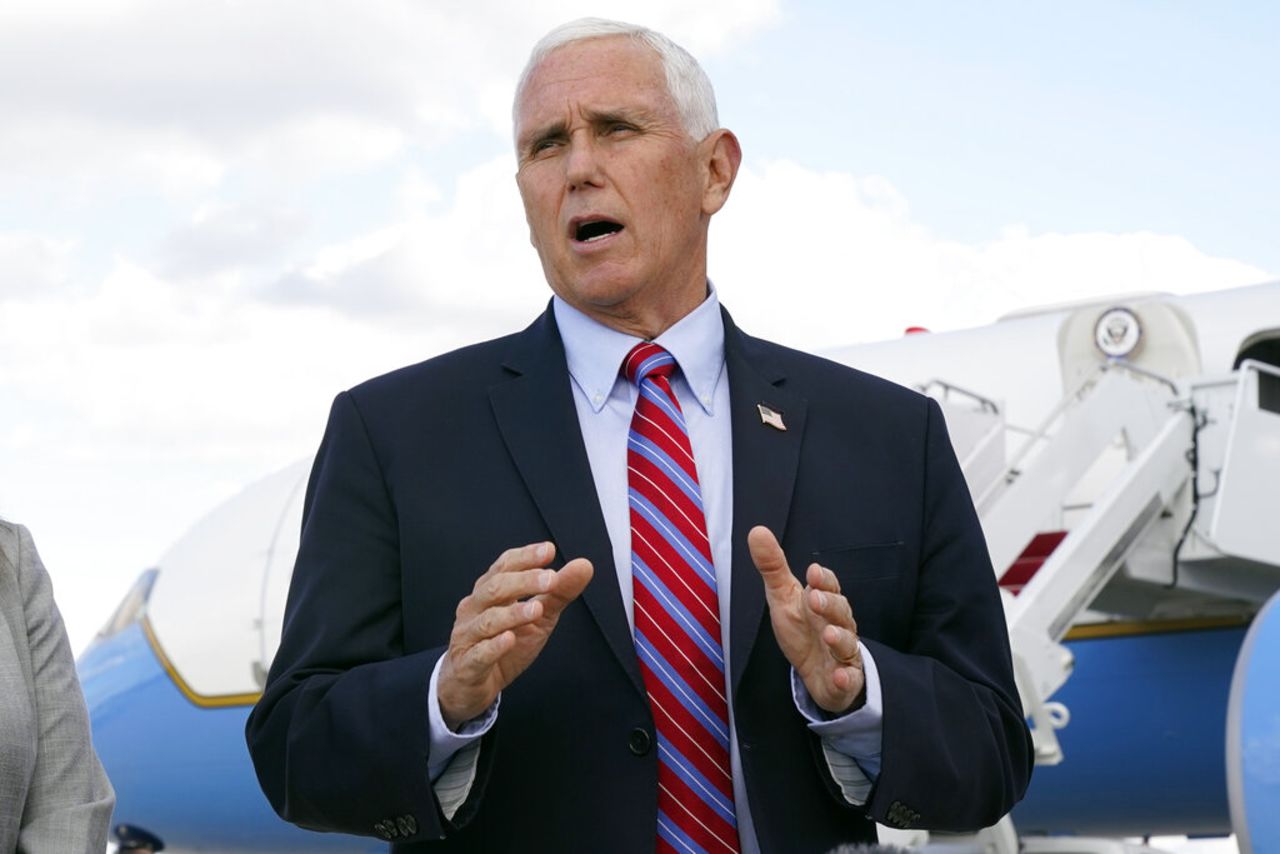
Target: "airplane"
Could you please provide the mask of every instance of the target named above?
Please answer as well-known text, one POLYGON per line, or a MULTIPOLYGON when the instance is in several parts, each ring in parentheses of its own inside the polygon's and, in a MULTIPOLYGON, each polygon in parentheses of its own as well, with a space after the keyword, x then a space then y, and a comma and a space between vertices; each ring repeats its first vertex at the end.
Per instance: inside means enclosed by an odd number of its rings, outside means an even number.
MULTIPOLYGON (((986 534, 1005 606, 1020 693, 1034 735, 1037 765, 1027 797, 1001 824, 972 837, 884 833, 890 842, 951 851, 1137 852, 1153 850, 1123 839, 1159 835, 1224 836, 1233 832, 1242 852, 1280 850, 1280 601, 1280 324, 1280 281, 1190 296, 1140 293, 1017 312, 988 326, 942 333, 913 330, 899 339, 843 348, 824 355, 926 392, 939 401, 986 534)), ((135 583, 78 663, 97 749, 117 791, 116 823, 152 833, 173 852, 381 851, 377 840, 299 830, 275 817, 260 792, 244 745, 242 729, 278 645, 310 462, 304 459, 254 484, 204 517, 135 583)))

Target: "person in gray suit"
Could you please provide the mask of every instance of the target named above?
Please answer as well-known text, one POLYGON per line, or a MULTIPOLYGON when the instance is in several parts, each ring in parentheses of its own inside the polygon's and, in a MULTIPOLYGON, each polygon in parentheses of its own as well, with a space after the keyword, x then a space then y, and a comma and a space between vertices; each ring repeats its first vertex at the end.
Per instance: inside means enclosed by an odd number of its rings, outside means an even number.
POLYGON ((105 849, 115 795, 92 746, 87 711, 76 674, 72 652, 52 594, 50 580, 26 528, 0 520, 0 854, 101 854, 105 849))

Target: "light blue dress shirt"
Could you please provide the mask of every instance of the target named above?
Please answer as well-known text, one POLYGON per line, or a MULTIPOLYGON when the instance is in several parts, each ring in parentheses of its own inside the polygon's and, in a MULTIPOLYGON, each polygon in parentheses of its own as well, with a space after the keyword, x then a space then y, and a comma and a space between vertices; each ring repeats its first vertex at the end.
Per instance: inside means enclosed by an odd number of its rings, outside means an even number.
MULTIPOLYGON (((564 346, 581 431, 613 552, 619 588, 629 624, 634 628, 633 615, 626 445, 638 389, 618 373, 624 357, 641 340, 603 325, 556 297, 553 301, 554 314, 564 346)), ((724 356, 724 328, 716 293, 712 288, 702 304, 654 340, 673 355, 680 369, 672 378, 672 386, 684 413, 697 466, 717 582, 726 675, 731 672, 729 645, 732 541, 732 443, 728 382, 724 356)), ((882 710, 880 684, 874 660, 868 649, 860 644, 867 685, 866 703, 858 711, 834 720, 826 720, 793 670, 792 691, 798 709, 822 740, 831 773, 852 803, 862 803, 880 768, 882 710)), ((439 781, 454 754, 476 741, 496 720, 499 704, 455 734, 444 724, 437 700, 438 663, 429 687, 432 781, 439 781)), ((732 698, 730 694, 730 753, 738 826, 744 854, 758 851, 743 778, 734 722, 732 698)), ((457 791, 455 769, 450 769, 450 785, 457 791)))

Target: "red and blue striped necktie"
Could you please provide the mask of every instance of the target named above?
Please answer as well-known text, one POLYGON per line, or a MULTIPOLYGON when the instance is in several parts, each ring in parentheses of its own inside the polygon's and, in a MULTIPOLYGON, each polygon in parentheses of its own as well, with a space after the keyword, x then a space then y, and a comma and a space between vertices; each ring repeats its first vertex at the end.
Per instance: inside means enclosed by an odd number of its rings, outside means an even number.
POLYGON ((635 346, 622 365, 623 374, 640 389, 628 439, 627 457, 632 549, 635 643, 656 727, 659 755, 658 852, 739 852, 729 755, 729 722, 716 579, 696 469, 684 416, 668 379, 677 368, 674 358, 659 345, 648 342, 635 346))

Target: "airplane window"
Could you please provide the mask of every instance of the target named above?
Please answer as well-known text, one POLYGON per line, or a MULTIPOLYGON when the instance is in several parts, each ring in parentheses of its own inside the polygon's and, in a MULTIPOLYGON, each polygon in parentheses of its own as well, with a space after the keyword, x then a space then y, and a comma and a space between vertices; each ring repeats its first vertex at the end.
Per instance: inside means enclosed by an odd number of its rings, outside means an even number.
POLYGON ((104 627, 98 632, 97 639, 105 639, 119 632, 140 618, 143 613, 159 570, 154 567, 143 572, 127 593, 104 627))
POLYGON ((1273 374, 1258 371, 1258 378, 1258 405, 1260 409, 1273 413, 1280 414, 1280 378, 1273 374))

